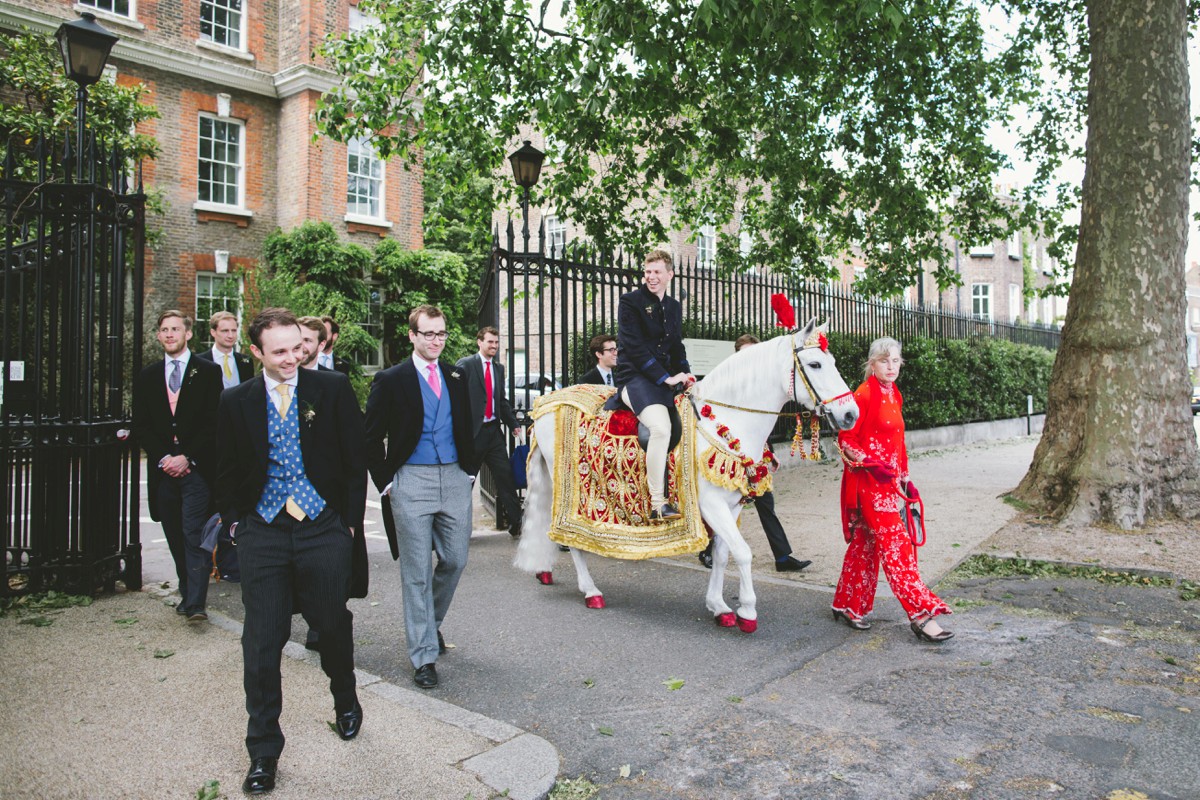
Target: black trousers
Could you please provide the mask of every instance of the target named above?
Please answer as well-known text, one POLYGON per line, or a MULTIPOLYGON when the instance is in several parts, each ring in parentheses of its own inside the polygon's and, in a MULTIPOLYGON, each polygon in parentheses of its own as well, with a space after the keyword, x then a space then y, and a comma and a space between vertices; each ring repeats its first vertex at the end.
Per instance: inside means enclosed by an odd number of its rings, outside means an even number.
POLYGON ((194 470, 183 477, 175 478, 163 474, 158 481, 156 502, 166 540, 175 565, 184 611, 201 611, 205 609, 207 593, 212 566, 211 554, 201 548, 202 529, 210 514, 210 489, 205 479, 194 470))
POLYGON ((517 496, 505 440, 505 433, 498 422, 482 425, 475 441, 476 452, 487 466, 495 483, 498 500, 510 527, 519 526, 522 520, 522 505, 517 496))
POLYGON ((282 705, 280 660, 291 629, 293 602, 298 602, 305 618, 320 636, 321 667, 328 676, 336 712, 350 711, 356 701, 353 655, 352 613, 346 607, 350 587, 352 536, 336 512, 328 507, 314 520, 296 521, 283 511, 270 524, 253 512, 237 526, 235 540, 239 555, 245 620, 242 638, 246 706, 249 717, 246 744, 251 758, 279 757, 285 741, 279 722, 282 705))
POLYGON ((775 504, 773 492, 768 492, 756 498, 754 502, 765 533, 774 556, 777 561, 786 557, 792 553, 792 549, 782 526, 775 512, 775 504))

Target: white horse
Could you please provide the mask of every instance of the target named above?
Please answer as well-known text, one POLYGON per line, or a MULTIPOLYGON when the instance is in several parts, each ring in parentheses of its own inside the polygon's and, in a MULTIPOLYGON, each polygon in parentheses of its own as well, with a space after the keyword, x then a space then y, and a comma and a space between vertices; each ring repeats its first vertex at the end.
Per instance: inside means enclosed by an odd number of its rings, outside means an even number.
MULTIPOLYGON (((740 452, 756 458, 762 453, 782 406, 793 398, 811 412, 829 415, 838 430, 852 428, 859 414, 854 398, 824 344, 824 326, 816 327, 815 319, 799 330, 742 350, 729 357, 689 390, 697 412, 707 405, 714 419, 699 418, 700 433, 710 442, 725 443, 717 432, 719 422, 730 428, 729 439, 740 440, 740 452)), ((757 628, 756 597, 751 578, 751 550, 736 525, 743 493, 704 480, 702 467, 697 463, 699 508, 703 519, 715 534, 713 565, 705 602, 718 624, 751 632, 757 628), (725 564, 731 553, 740 575, 737 617, 723 598, 725 564)), ((574 464, 554 464, 557 411, 540 416, 534 424, 535 445, 527 471, 528 488, 520 543, 514 565, 548 582, 559 548, 547 536, 552 517, 552 480, 573 480, 574 464)), ((580 588, 590 608, 604 608, 603 595, 592 580, 582 551, 570 549, 580 588)), ((697 461, 706 448, 695 447, 697 461)))

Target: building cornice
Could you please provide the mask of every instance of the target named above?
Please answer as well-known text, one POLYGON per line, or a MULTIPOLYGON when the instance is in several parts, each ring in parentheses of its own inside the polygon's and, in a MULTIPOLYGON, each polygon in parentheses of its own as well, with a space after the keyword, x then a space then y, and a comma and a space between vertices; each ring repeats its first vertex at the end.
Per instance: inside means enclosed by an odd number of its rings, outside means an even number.
POLYGON ((328 70, 306 64, 301 64, 286 69, 274 75, 273 79, 276 96, 281 100, 306 91, 316 91, 322 94, 338 86, 339 82, 334 73, 328 70))

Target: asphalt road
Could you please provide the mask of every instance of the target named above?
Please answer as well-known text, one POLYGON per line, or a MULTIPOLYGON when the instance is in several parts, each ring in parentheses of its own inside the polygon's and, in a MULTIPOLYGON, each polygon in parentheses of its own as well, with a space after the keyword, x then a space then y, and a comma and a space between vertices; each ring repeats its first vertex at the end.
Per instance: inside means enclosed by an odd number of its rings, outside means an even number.
MULTIPOLYGON (((1173 589, 1110 587, 1088 581, 985 579, 939 588, 957 609, 947 623, 958 637, 942 647, 917 643, 896 601, 881 590, 871 632, 855 633, 829 619, 829 589, 758 573, 760 628, 752 635, 715 627, 702 602, 707 573, 690 559, 631 563, 592 558, 592 574, 607 596, 607 610, 585 609, 565 553, 551 588, 510 567, 516 544, 506 533, 479 529, 472 542, 470 560, 443 631, 452 648, 437 664, 442 682, 432 695, 547 738, 561 752, 563 777, 584 776, 602 786, 601 798, 1081 798, 1139 797, 1196 798, 1200 791, 1200 602, 1181 602, 1173 589)), ((399 568, 390 559, 377 517, 368 527, 372 566, 370 597, 354 603, 357 664, 403 686, 412 673, 403 645, 399 568)), ((170 567, 157 525, 143 524, 147 579, 169 577, 170 567)), ((240 619, 238 586, 213 585, 209 605, 240 619)), ((303 641, 304 629, 298 621, 292 638, 303 641)))

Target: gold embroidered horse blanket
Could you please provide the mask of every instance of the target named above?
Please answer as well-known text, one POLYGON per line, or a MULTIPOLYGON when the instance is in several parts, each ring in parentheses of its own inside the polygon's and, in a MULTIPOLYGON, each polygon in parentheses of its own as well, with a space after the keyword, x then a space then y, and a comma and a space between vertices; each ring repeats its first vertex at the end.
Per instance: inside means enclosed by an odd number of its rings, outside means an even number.
MULTIPOLYGON (((650 499, 646 479, 645 455, 637 439, 637 419, 627 410, 608 412, 601 408, 616 390, 600 385, 579 385, 560 390, 537 399, 531 414, 535 420, 549 413, 556 413, 554 453, 557 474, 552 481, 552 508, 549 538, 559 544, 610 557, 637 560, 700 552, 708 543, 698 504, 696 458, 696 425, 689 400, 683 395, 676 398, 676 407, 682 422, 681 440, 668 457, 667 497, 682 513, 682 518, 669 522, 649 521, 650 499)), ((530 458, 539 446, 534 438, 530 458)))

